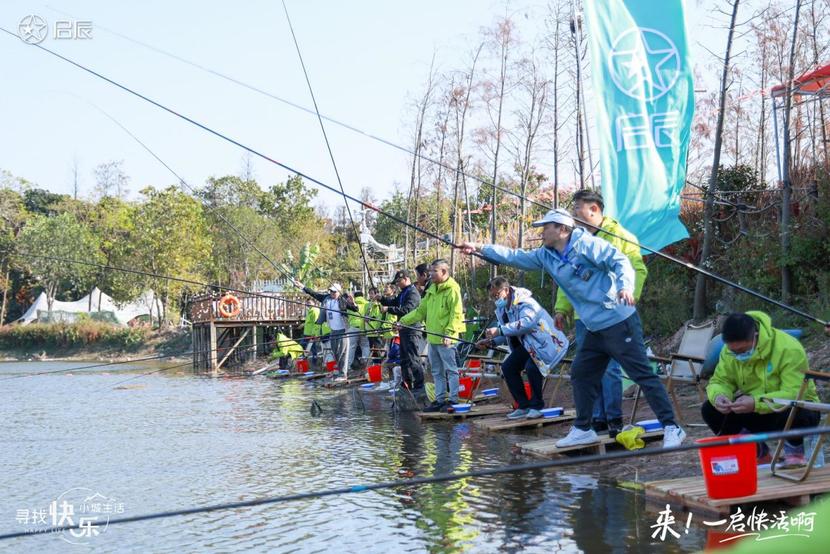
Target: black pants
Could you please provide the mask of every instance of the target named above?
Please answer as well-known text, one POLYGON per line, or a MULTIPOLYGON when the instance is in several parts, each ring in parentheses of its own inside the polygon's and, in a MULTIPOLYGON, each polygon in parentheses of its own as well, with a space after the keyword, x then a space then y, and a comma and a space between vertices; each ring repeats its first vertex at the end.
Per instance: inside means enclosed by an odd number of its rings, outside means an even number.
POLYGON ((540 410, 544 408, 543 391, 543 377, 535 363, 521 343, 514 340, 511 346, 511 354, 502 362, 502 371, 509 390, 520 409, 533 409, 540 410), (521 373, 524 369, 526 373, 531 389, 532 397, 528 400, 521 373))
POLYGON ((420 354, 423 349, 423 335, 419 330, 413 331, 402 329, 400 333, 401 365, 403 378, 408 387, 412 390, 422 389, 424 386, 424 371, 421 361, 420 354))
MULTIPOLYGON (((753 433, 759 433, 783 430, 790 413, 789 409, 782 412, 775 412, 767 414, 752 413, 738 414, 734 413, 722 414, 707 400, 701 407, 702 417, 715 435, 729 435, 738 434, 745 429, 753 433)), ((817 426, 820 419, 820 413, 810 410, 798 409, 791 428, 805 428, 817 426)), ((798 445, 802 444, 803 438, 787 439, 792 444, 798 445)))
POLYGON ((620 364, 627 374, 641 389, 650 407, 663 426, 675 425, 674 410, 664 387, 650 365, 646 352, 639 315, 635 312, 627 319, 607 328, 596 331, 588 330, 583 341, 578 347, 571 368, 571 375, 576 414, 573 426, 583 430, 590 428, 594 404, 601 391, 601 381, 609 362, 612 358, 620 364))

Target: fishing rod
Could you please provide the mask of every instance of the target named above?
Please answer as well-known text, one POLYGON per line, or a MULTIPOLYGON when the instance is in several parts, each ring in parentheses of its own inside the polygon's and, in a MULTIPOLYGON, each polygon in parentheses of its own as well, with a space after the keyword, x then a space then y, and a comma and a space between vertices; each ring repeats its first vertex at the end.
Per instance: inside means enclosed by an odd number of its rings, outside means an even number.
MULTIPOLYGON (((423 485, 505 474, 513 474, 527 471, 592 464, 599 462, 620 460, 638 457, 647 457, 706 449, 715 447, 755 443, 808 436, 830 434, 830 427, 814 427, 775 432, 744 435, 703 443, 694 443, 667 448, 654 448, 570 457, 530 463, 502 466, 492 468, 418 478, 348 486, 310 492, 297 493, 288 495, 255 498, 248 500, 207 505, 109 519, 106 524, 110 525, 170 518, 179 516, 240 509, 264 505, 272 505, 304 500, 404 487, 409 488, 423 485)), ((84 523, 54 526, 44 530, 31 530, 0 534, 0 540, 49 534, 79 529, 84 523)))
MULTIPOLYGON (((338 190, 304 173, 290 167, 207 126, 125 86, 81 64, 39 44, 30 45, 50 54, 153 105, 259 157, 337 194, 342 194, 338 190)), ((789 305, 752 290, 703 268, 642 244, 637 241, 605 231, 608 235, 631 244, 665 259, 697 272, 705 276, 805 318, 825 326, 828 322, 789 305)), ((343 197, 398 222, 454 248, 460 246, 442 237, 350 195, 342 193, 343 197)), ((0 26, 0 30, 12 37, 18 38, 16 34, 0 26)), ((479 253, 473 251, 472 255, 492 263, 479 253)), ((591 226, 588 222, 574 217, 578 222, 591 226)), ((531 199, 527 200, 543 207, 548 207, 531 199)))
MULTIPOLYGON (((35 47, 117 87, 122 90, 147 102, 166 112, 187 122, 262 159, 286 170, 323 188, 330 191, 403 225, 406 225, 423 234, 440 242, 452 247, 458 247, 455 243, 439 235, 414 224, 408 222, 395 215, 385 211, 372 204, 340 191, 333 187, 317 179, 286 164, 274 159, 259 151, 242 143, 237 140, 174 110, 106 76, 54 51, 39 44, 29 44, 28 46, 35 47)), ((1 31, 14 38, 20 38, 4 27, 0 27, 1 31)))
MULTIPOLYGON (((61 257, 30 253, 24 251, 19 253, 34 258, 44 259, 94 267, 161 279, 169 280, 186 284, 244 294, 254 297, 263 298, 274 300, 276 297, 267 294, 244 290, 232 287, 150 272, 141 270, 131 269, 93 262, 61 257)), ((358 318, 404 329, 421 332, 425 334, 451 340, 460 344, 475 345, 475 343, 464 339, 429 331, 419 327, 405 325, 395 322, 360 314, 354 311, 331 309, 330 311, 346 316, 358 318)), ((319 305, 289 299, 284 297, 279 297, 278 300, 290 304, 302 306, 308 308, 319 308, 319 305)), ((372 330, 365 333, 374 333, 381 332, 380 330, 372 330)), ((11 252, 7 251, 3 252, 7 254, 11 252)))
POLYGON ((291 34, 298 56, 299 60, 308 88, 314 108, 323 136, 325 143, 335 174, 340 189, 340 193, 344 196, 344 204, 354 233, 358 240, 357 240, 364 266, 371 286, 375 286, 360 236, 360 233, 356 225, 348 202, 345 198, 345 191, 333 153, 323 120, 321 116, 307 70, 286 4, 285 0, 281 0, 291 34))
MULTIPOLYGON (((4 381, 37 376, 48 375, 99 368, 149 361, 153 361, 190 355, 209 353, 222 350, 222 348, 213 349, 191 350, 126 360, 115 361, 76 367, 14 375, 2 378, 0 382, 4 381)), ((305 336, 301 339, 308 340, 316 340, 324 338, 330 335, 315 335, 313 336, 305 336)), ((275 340, 261 343, 261 346, 276 344, 282 345, 283 342, 275 340)), ((381 332, 377 330, 367 331, 356 332, 352 335, 367 334, 374 332, 381 332)), ((287 340, 296 342, 295 338, 287 340)))

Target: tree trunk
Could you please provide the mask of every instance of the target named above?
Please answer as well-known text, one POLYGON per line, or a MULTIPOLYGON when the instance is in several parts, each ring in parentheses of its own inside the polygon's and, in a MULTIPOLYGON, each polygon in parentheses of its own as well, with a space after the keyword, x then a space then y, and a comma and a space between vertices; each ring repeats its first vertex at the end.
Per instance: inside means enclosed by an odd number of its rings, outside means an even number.
POLYGON ((0 307, 0 325, 3 325, 5 322, 8 303, 7 299, 8 297, 9 286, 10 270, 10 266, 6 262, 3 280, 3 292, 2 307, 0 307))
MULTIPOLYGON (((735 0, 733 6, 730 25, 727 40, 721 83, 718 115, 716 127, 713 161, 709 182, 705 197, 704 218, 704 238, 700 262, 701 267, 707 268, 712 249, 713 237, 713 228, 712 221, 714 210, 714 203, 718 185, 718 171, 723 139, 726 94, 729 86, 728 81, 730 65, 730 58, 739 4, 739 0, 735 0)), ((694 321, 700 321, 705 317, 707 301, 706 294, 706 279, 704 275, 698 273, 696 282, 693 312, 694 321)))
POLYGON ((792 104, 792 87, 794 76, 795 55, 796 51, 798 26, 801 4, 801 0, 797 0, 794 18, 793 33, 790 52, 786 93, 783 120, 783 182, 781 214, 781 294, 782 302, 789 302, 792 291, 792 280, 791 269, 787 261, 790 245, 790 226, 791 192, 792 184, 790 178, 791 168, 790 123, 792 104))
MULTIPOLYGON (((492 183, 490 231, 491 231, 491 241, 494 245, 497 240, 497 201, 498 169, 499 155, 501 144, 501 127, 505 88, 506 84, 507 65, 510 37, 510 29, 508 21, 506 20, 504 29, 500 30, 500 44, 501 44, 500 55, 499 93, 495 136, 496 140, 494 154, 494 159, 492 183)), ((496 265, 490 264, 490 274, 491 280, 496 274, 496 265)))

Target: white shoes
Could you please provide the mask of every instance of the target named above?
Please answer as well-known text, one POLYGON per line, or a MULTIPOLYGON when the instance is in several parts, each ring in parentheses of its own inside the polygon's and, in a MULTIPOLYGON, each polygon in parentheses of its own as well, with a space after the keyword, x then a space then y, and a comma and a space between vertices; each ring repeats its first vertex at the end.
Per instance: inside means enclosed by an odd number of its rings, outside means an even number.
POLYGON ((575 427, 571 427, 570 431, 567 436, 556 442, 556 447, 561 448, 582 445, 587 445, 599 442, 599 439, 595 431, 591 429, 584 431, 575 427))
POLYGON ((686 437, 686 433, 679 426, 673 425, 667 425, 664 429, 664 435, 663 448, 670 448, 680 446, 686 437))

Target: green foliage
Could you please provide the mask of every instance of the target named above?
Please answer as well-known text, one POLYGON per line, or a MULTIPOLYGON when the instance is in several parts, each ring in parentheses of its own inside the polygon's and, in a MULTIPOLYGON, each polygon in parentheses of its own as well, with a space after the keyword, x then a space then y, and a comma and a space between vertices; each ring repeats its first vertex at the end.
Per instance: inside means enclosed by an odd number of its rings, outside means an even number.
POLYGON ((23 199, 25 207, 28 211, 34 214, 45 215, 53 215, 58 213, 57 206, 68 197, 67 195, 55 194, 43 189, 35 188, 24 190, 23 199))
MULTIPOLYGON (((379 214, 374 229, 373 235, 378 242, 382 244, 390 244, 403 245, 405 241, 405 227, 400 223, 385 215, 379 214)), ((391 198, 384 201, 380 204, 380 209, 385 212, 397 217, 405 221, 407 217, 407 196, 400 191, 396 191, 391 198)))
POLYGON ((134 328, 122 327, 90 320, 68 324, 64 323, 48 324, 36 323, 28 325, 13 325, 0 327, 0 347, 8 349, 21 348, 25 349, 52 348, 63 348, 96 345, 116 347, 131 347, 139 345, 145 341, 148 333, 147 329, 138 327, 134 328))
POLYGON ((61 290, 79 291, 91 288, 96 270, 91 266, 69 263, 66 259, 86 262, 99 263, 101 259, 99 248, 101 240, 71 214, 65 213, 53 217, 36 216, 23 228, 18 237, 21 262, 44 287, 51 302, 61 290), (34 256, 49 256, 62 259, 49 259, 34 256))

